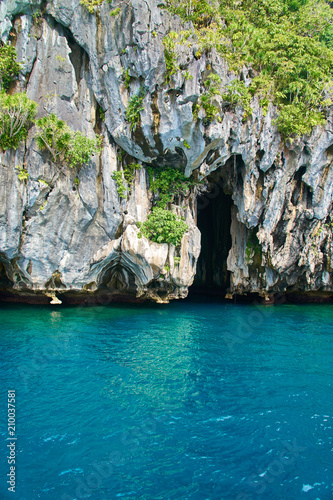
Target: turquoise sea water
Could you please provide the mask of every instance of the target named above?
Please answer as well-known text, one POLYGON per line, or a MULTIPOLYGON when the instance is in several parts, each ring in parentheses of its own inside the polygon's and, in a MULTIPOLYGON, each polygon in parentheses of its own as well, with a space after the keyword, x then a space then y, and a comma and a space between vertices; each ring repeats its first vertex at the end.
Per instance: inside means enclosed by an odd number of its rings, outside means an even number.
POLYGON ((239 305, 204 301, 176 302, 166 306, 36 307, 4 304, 0 306, 1 386, 1 456, 0 498, 22 500, 70 500, 86 498, 100 500, 216 499, 235 500, 267 499, 272 500, 327 500, 333 498, 333 308, 329 306, 271 306, 239 305), (7 392, 10 388, 16 390, 16 494, 7 491, 7 392))

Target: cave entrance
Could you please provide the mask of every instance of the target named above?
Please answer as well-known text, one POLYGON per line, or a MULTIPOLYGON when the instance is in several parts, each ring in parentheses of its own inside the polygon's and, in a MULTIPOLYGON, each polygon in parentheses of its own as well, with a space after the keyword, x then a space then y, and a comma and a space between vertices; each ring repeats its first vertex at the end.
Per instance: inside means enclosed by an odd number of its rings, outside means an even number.
POLYGON ((200 292, 219 291, 225 293, 230 286, 230 273, 227 269, 227 259, 232 243, 230 231, 231 223, 231 210, 233 203, 231 195, 224 192, 225 183, 222 179, 221 173, 217 172, 208 177, 209 185, 209 191, 197 197, 197 226, 201 233, 201 253, 198 260, 197 271, 193 286, 193 291, 200 292))
POLYGON ((4 263, 0 261, 0 291, 6 290, 10 290, 13 286, 13 282, 9 279, 7 275, 6 270, 4 263))

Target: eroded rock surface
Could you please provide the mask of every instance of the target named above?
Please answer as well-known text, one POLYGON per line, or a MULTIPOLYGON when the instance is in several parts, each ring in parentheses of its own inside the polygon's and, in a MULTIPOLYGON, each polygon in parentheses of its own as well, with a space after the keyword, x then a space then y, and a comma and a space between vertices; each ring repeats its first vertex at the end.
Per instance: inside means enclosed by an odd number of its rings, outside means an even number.
MULTIPOLYGON (((197 220, 195 194, 180 200, 181 212, 189 227, 179 249, 138 237, 137 221, 145 221, 153 205, 146 168, 137 170, 132 187, 128 186, 126 199, 120 199, 112 173, 120 169, 119 153, 123 151, 136 162, 146 165, 177 167, 206 181, 207 199, 211 189, 222 190, 232 198, 231 217, 231 244, 225 266, 230 274, 229 293, 256 293, 268 295, 278 292, 333 292, 332 267, 333 115, 329 116, 326 126, 316 128, 310 135, 284 143, 274 125, 275 109, 270 107, 265 117, 255 97, 252 102, 253 114, 244 121, 242 109, 221 108, 221 122, 207 123, 201 109, 197 120, 193 116, 192 107, 204 91, 203 83, 209 72, 217 73, 225 86, 235 77, 217 53, 195 57, 195 47, 178 46, 177 50, 180 68, 167 83, 163 39, 170 30, 180 31, 181 21, 159 7, 154 0, 104 3, 92 15, 76 0, 55 0, 51 2, 10 0, 0 4, 0 28, 2 41, 11 39, 23 64, 21 75, 14 91, 27 91, 29 97, 39 103, 39 117, 47 110, 55 113, 75 130, 79 130, 91 137, 103 134, 103 151, 77 173, 68 167, 60 168, 35 146, 33 127, 18 150, 1 153, 0 182, 0 288, 22 295, 87 296, 102 292, 112 296, 147 298, 161 302, 186 296, 195 276, 200 247, 200 233, 196 225, 197 220), (139 124, 132 131, 126 118, 126 109, 131 98, 141 89, 145 92, 139 124), (28 182, 18 181, 16 165, 27 167, 29 174, 28 182), (121 10, 117 16, 110 16, 110 11, 119 6, 121 10), (42 17, 32 17, 40 8, 42 17)), ((244 80, 249 83, 251 79, 244 68, 244 80)))

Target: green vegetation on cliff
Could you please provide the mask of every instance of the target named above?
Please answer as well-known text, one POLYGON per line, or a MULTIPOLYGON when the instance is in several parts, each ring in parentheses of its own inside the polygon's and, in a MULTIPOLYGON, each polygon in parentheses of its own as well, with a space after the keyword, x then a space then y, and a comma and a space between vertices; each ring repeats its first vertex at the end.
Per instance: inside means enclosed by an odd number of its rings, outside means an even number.
POLYGON ((190 187, 195 185, 197 183, 191 178, 185 177, 185 175, 179 170, 169 167, 158 167, 160 168, 147 167, 149 178, 150 188, 155 196, 156 205, 161 208, 165 209, 169 203, 173 202, 175 197, 180 196, 184 196, 190 187))
POLYGON ((148 216, 147 220, 143 224, 137 223, 140 228, 139 237, 144 236, 154 242, 172 244, 176 247, 180 245, 182 238, 188 228, 183 218, 179 216, 174 212, 168 209, 168 205, 174 202, 177 197, 183 198, 189 191, 190 188, 199 183, 192 178, 187 178, 180 170, 173 168, 164 166, 164 167, 155 168, 148 166, 147 170, 149 177, 149 182, 150 188, 154 196, 152 212, 148 216))
POLYGON ((1 90, 8 91, 11 81, 17 77, 19 73, 21 66, 16 60, 17 55, 16 50, 14 47, 8 44, 4 44, 0 46, 0 78, 1 90))
POLYGON ((37 111, 38 105, 37 103, 29 99, 25 93, 19 93, 12 95, 0 93, 0 148, 4 151, 10 148, 16 149, 21 141, 26 139, 28 130, 32 123, 37 111))
POLYGON ((12 95, 8 93, 10 84, 18 75, 22 65, 16 61, 17 54, 15 48, 8 44, 4 44, 0 46, 0 147, 2 151, 12 148, 16 149, 21 141, 25 140, 29 128, 32 124, 38 108, 38 104, 27 97, 26 93, 19 93, 12 95))
POLYGON ((79 167, 89 162, 92 155, 100 151, 100 138, 90 139, 80 132, 72 130, 67 123, 60 119, 54 114, 49 114, 35 121, 38 104, 27 97, 27 93, 8 94, 9 86, 11 81, 18 76, 21 65, 16 60, 17 54, 15 48, 10 45, 1 45, 0 50, 0 82, 1 86, 0 97, 0 148, 4 151, 11 148, 16 150, 22 140, 26 139, 29 128, 34 124, 36 125, 35 139, 39 148, 50 152, 53 162, 60 161, 65 162, 71 167, 79 167))
POLYGON ((136 126, 140 121, 140 112, 144 110, 142 103, 145 96, 144 89, 141 88, 138 94, 132 96, 129 101, 126 111, 126 119, 130 124, 130 129, 135 131, 136 126))
POLYGON ((80 4, 83 5, 92 15, 94 12, 94 8, 100 6, 103 2, 103 0, 80 0, 80 4))
MULTIPOLYGON (((184 21, 192 21, 195 31, 195 40, 201 48, 196 53, 196 58, 214 48, 228 61, 229 66, 238 76, 240 81, 243 77, 243 67, 249 68, 252 81, 249 86, 241 82, 224 89, 218 89, 224 99, 233 105, 240 104, 244 109, 244 119, 251 113, 249 102, 253 95, 257 94, 265 113, 270 102, 276 105, 279 112, 277 123, 278 129, 285 138, 293 134, 299 135, 310 132, 313 126, 325 123, 326 108, 332 103, 331 96, 333 69, 333 11, 325 0, 197 0, 167 0, 167 8, 173 13, 180 15, 184 21)), ((217 116, 217 110, 212 108, 209 94, 206 100, 206 117, 211 120, 217 116)))
MULTIPOLYGON (((112 175, 112 179, 116 181, 117 185, 117 191, 120 198, 125 199, 127 195, 131 195, 132 184, 135 178, 136 172, 137 170, 142 168, 142 165, 133 162, 123 166, 123 170, 115 171, 112 175), (124 178, 127 185, 127 190, 124 183, 124 182, 124 178)), ((120 161, 122 160, 122 156, 120 153, 120 161)))
POLYGON ((54 162, 60 161, 68 163, 70 167, 80 167, 89 162, 92 155, 100 151, 100 142, 98 138, 90 139, 78 131, 74 132, 65 121, 61 120, 54 114, 49 114, 36 121, 36 132, 35 136, 38 147, 42 150, 47 150, 50 154, 54 162))
POLYGON ((154 242, 172 244, 176 246, 176 247, 180 245, 183 236, 187 230, 188 227, 183 218, 179 217, 176 213, 164 209, 159 207, 154 207, 146 220, 142 225, 139 221, 137 224, 140 229, 140 231, 138 235, 139 239, 142 235, 154 242))

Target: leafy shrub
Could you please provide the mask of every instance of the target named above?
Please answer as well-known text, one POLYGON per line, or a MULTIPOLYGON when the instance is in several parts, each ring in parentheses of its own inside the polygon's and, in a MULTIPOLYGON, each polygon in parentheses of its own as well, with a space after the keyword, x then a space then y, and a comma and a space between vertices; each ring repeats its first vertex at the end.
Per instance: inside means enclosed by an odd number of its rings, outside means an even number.
POLYGON ((126 189, 123 180, 123 175, 121 171, 116 171, 111 175, 112 179, 116 181, 117 185, 117 191, 120 198, 125 199, 126 195, 126 189))
POLYGON ((143 224, 138 223, 140 230, 138 237, 142 237, 142 235, 154 242, 172 244, 176 246, 180 245, 183 236, 188 229, 188 227, 185 223, 183 218, 179 217, 174 213, 159 207, 154 207, 151 213, 143 224))
MULTIPOLYGON (((131 191, 131 186, 134 179, 136 170, 142 168, 141 164, 131 163, 125 166, 123 172, 121 171, 114 172, 111 177, 116 181, 117 185, 117 192, 121 198, 126 198, 126 189, 124 184, 123 179, 124 178, 127 184, 127 189, 130 195, 131 191)), ((120 161, 123 160, 121 156, 120 161)))
POLYGON ((158 168, 147 167, 148 173, 149 174, 150 188, 152 192, 158 195, 157 207, 166 208, 167 204, 173 201, 175 196, 184 195, 190 187, 196 184, 194 180, 186 177, 181 171, 170 167, 158 168))
POLYGON ((39 27, 43 18, 43 15, 41 11, 39 10, 37 10, 32 16, 34 24, 39 27))
MULTIPOLYGON (((220 122, 219 109, 213 102, 214 96, 221 95, 220 84, 221 86, 221 78, 216 74, 210 74, 204 83, 205 88, 206 90, 200 97, 198 105, 204 109, 207 121, 212 122, 216 117, 220 122)), ((195 109, 198 111, 198 108, 195 109)))
POLYGON ((145 96, 144 90, 141 88, 138 94, 134 95, 130 100, 128 106, 126 110, 126 118, 130 125, 131 130, 135 130, 136 126, 140 121, 140 112, 144 109, 142 105, 142 102, 145 96))
POLYGON ((110 16, 114 17, 118 15, 121 11, 120 7, 118 7, 116 8, 110 12, 110 16))
POLYGON ((90 139, 80 132, 71 132, 71 138, 68 149, 65 155, 65 159, 72 168, 76 166, 80 167, 85 164, 89 163, 90 159, 95 153, 99 153, 101 146, 99 138, 90 139))
POLYGON ((92 14, 94 13, 94 9, 103 3, 103 0, 80 0, 80 4, 82 5, 92 14))
POLYGON ((245 86, 244 82, 237 80, 233 80, 226 88, 227 92, 222 95, 223 99, 230 103, 233 108, 239 105, 244 109, 244 119, 252 114, 252 109, 250 103, 252 97, 249 89, 245 86))
POLYGON ((42 150, 47 149, 51 155, 53 161, 55 162, 59 159, 64 161, 65 155, 69 148, 72 136, 72 131, 65 121, 61 120, 53 113, 36 120, 36 132, 35 136, 38 148, 42 150))
POLYGON ((47 200, 45 200, 44 203, 41 204, 39 208, 39 211, 42 211, 46 208, 47 204, 47 200))
POLYGON ((135 177, 135 172, 142 167, 140 164, 136 163, 131 163, 124 167, 124 177, 129 187, 129 191, 130 189, 130 187, 135 177))
POLYGON ((28 180, 29 178, 29 174, 25 167, 17 166, 15 167, 18 173, 18 178, 19 180, 24 182, 28 180))
POLYGON ((0 93, 0 147, 4 150, 11 148, 16 149, 21 141, 26 138, 28 129, 36 114, 38 106, 38 104, 27 97, 26 93, 19 93, 12 95, 0 93))
POLYGON ((163 40, 163 44, 165 48, 164 53, 165 57, 166 69, 166 81, 169 82, 173 74, 174 74, 181 69, 177 63, 177 55, 175 51, 176 45, 175 39, 176 41, 179 36, 177 32, 171 31, 165 36, 163 40))
POLYGON ((21 64, 16 61, 17 54, 16 49, 12 46, 7 44, 3 44, 0 48, 0 81, 2 89, 6 91, 8 90, 10 83, 15 77, 17 77, 21 68, 21 64))
POLYGON ((186 81, 187 80, 193 80, 193 76, 190 74, 188 70, 186 70, 183 74, 183 75, 186 81))
MULTIPOLYGON (((332 103, 331 94, 333 83, 333 11, 330 7, 330 3, 323 0, 240 0, 219 0, 212 2, 205 0, 167 0, 167 8, 172 12, 178 14, 185 20, 193 23, 200 48, 199 52, 215 49, 228 61, 230 69, 238 73, 240 80, 244 66, 251 67, 255 77, 249 89, 250 95, 257 94, 265 113, 270 102, 277 106, 280 116, 277 122, 278 128, 283 135, 301 134, 303 130, 322 124, 327 108, 332 103), (291 122, 289 112, 294 118, 291 122)), ((225 93, 230 99, 231 104, 240 103, 245 106, 245 117, 250 114, 249 94, 240 87, 236 88, 235 84, 225 93)), ((211 106, 209 99, 204 97, 204 102, 208 100, 208 114, 212 116, 215 111, 211 106)))
POLYGON ((262 107, 264 116, 266 116, 269 103, 274 101, 274 83, 270 77, 270 76, 261 73, 253 79, 248 89, 248 91, 252 96, 256 94, 258 97, 260 106, 262 107))
POLYGON ((130 87, 131 76, 129 74, 129 68, 127 68, 124 74, 124 77, 125 87, 128 91, 130 87))
POLYGON ((59 71, 63 71, 64 69, 64 65, 66 61, 66 58, 61 56, 59 53, 57 56, 56 54, 56 60, 58 61, 59 65, 58 69, 59 71))
POLYGON ((52 113, 36 121, 36 132, 35 136, 38 148, 42 150, 48 150, 54 162, 58 161, 65 161, 72 167, 79 167, 89 162, 92 155, 100 151, 100 142, 98 138, 90 139, 79 132, 74 132, 65 121, 59 119, 56 115, 52 113))
POLYGON ((281 106, 279 115, 275 122, 283 137, 287 138, 294 134, 298 135, 310 134, 313 127, 317 125, 324 125, 326 121, 323 113, 318 111, 312 110, 308 108, 302 103, 293 103, 295 104, 281 106))

